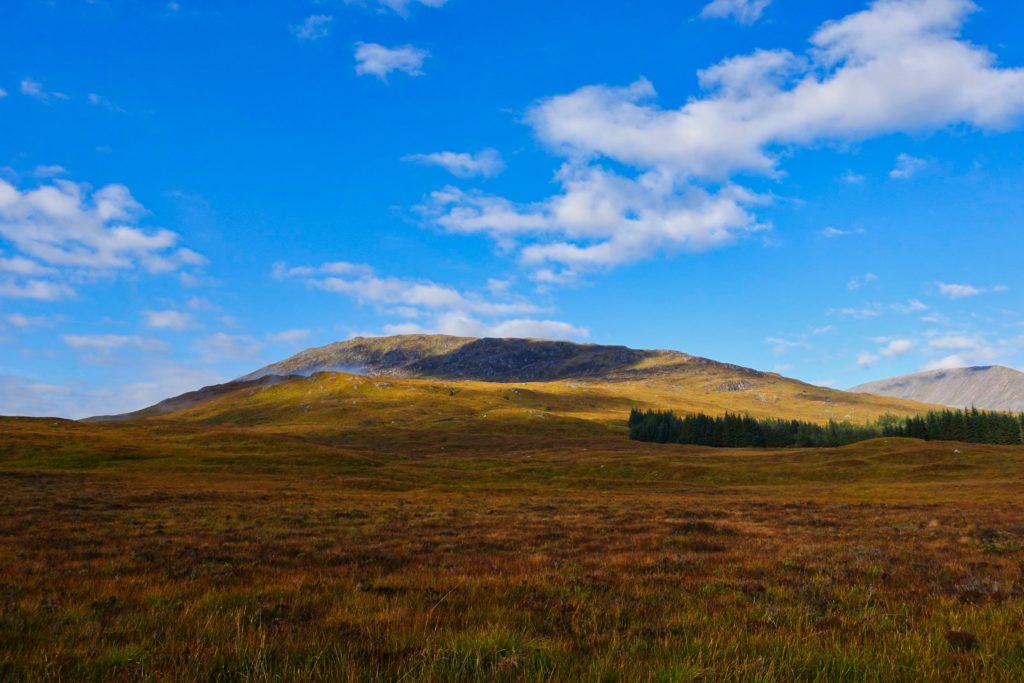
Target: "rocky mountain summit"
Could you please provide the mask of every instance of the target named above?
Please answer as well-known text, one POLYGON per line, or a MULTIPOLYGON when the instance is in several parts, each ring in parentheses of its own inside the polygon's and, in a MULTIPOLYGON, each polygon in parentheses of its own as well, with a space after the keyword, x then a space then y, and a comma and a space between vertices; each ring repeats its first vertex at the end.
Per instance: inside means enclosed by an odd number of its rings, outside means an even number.
POLYGON ((358 338, 307 350, 244 376, 240 380, 252 380, 271 375, 308 375, 324 371, 335 371, 384 376, 501 382, 537 382, 571 379, 593 379, 605 381, 630 381, 686 370, 695 372, 712 367, 728 369, 731 373, 754 378, 767 376, 761 372, 673 351, 631 349, 624 346, 608 346, 548 340, 504 338, 471 338, 440 335, 400 335, 380 338, 358 338))

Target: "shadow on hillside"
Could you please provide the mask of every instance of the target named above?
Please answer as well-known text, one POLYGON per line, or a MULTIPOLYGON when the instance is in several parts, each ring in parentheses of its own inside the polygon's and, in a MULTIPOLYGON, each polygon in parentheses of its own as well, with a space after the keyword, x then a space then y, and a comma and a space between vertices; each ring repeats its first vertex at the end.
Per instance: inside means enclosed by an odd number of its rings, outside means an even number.
POLYGON ((422 359, 412 365, 412 369, 423 376, 467 380, 510 382, 555 381, 564 379, 601 376, 611 371, 626 369, 652 356, 657 352, 630 349, 623 346, 581 345, 569 342, 544 340, 483 338, 466 344, 446 353, 422 359))

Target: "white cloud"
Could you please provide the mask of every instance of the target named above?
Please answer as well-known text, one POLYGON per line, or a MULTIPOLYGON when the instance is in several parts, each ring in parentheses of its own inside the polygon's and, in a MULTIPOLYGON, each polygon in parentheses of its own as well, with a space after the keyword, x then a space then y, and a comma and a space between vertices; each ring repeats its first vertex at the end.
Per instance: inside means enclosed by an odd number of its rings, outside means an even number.
POLYGON ((347 262, 338 261, 324 263, 318 266, 290 266, 282 262, 275 263, 272 269, 272 274, 275 279, 282 279, 302 277, 306 278, 321 275, 354 276, 370 275, 374 272, 372 267, 364 264, 358 264, 347 262))
POLYGON ((183 331, 193 327, 193 321, 190 314, 175 310, 145 310, 143 314, 147 327, 154 329, 164 329, 176 331, 183 331))
POLYGON ((485 337, 538 338, 551 339, 582 339, 590 336, 587 328, 577 327, 561 321, 528 319, 514 319, 491 323, 484 322, 469 315, 451 312, 439 316, 429 325, 410 324, 388 325, 384 327, 387 334, 409 334, 432 333, 448 334, 456 336, 485 337))
POLYGON ((333 16, 320 14, 307 17, 302 23, 291 27, 292 32, 299 40, 312 41, 318 40, 328 36, 331 24, 333 21, 333 16))
POLYGON ((779 337, 769 337, 764 340, 772 346, 773 354, 780 357, 787 354, 790 350, 811 350, 812 346, 804 340, 796 340, 779 337))
POLYGON ((895 304, 891 305, 891 309, 899 313, 907 314, 926 311, 929 307, 918 299, 912 299, 904 304, 895 304))
POLYGON ((929 165, 926 160, 914 157, 907 154, 903 153, 897 156, 895 166, 889 173, 890 178, 898 180, 909 180, 917 175, 929 165))
POLYGON ((196 347, 202 361, 208 363, 216 363, 246 360, 256 360, 263 343, 247 335, 233 335, 222 332, 217 332, 198 341, 196 347))
POLYGON ((859 185, 864 183, 866 179, 864 175, 858 174, 851 170, 847 170, 838 178, 839 182, 849 185, 859 185))
POLYGON ((700 14, 701 18, 732 18, 740 24, 749 25, 760 19, 764 10, 771 4, 772 0, 714 0, 703 8, 700 14))
POLYGON ((267 335, 267 340, 272 343, 283 344, 294 344, 307 340, 311 334, 310 330, 306 329, 291 329, 267 335))
POLYGON ((2 88, 0 88, 0 99, 7 97, 8 94, 6 90, 2 88))
POLYGON ((107 98, 95 93, 89 93, 87 96, 87 100, 91 106, 100 107, 114 113, 123 113, 124 109, 107 98))
POLYGON ((1024 347, 1024 337, 990 339, 984 334, 965 331, 942 333, 930 333, 927 343, 927 350, 941 355, 938 359, 930 361, 923 369, 945 369, 989 364, 999 361, 1006 362, 1024 347))
POLYGON ((591 267, 608 267, 648 258, 659 251, 700 251, 729 244, 750 233, 767 228, 757 223, 745 206, 760 202, 762 198, 731 184, 712 193, 699 187, 673 188, 670 180, 652 173, 632 180, 599 167, 565 164, 555 177, 563 188, 563 193, 543 202, 522 205, 500 197, 448 187, 433 193, 421 209, 432 221, 454 233, 484 232, 501 241, 533 237, 547 238, 521 248, 520 258, 525 264, 539 268, 549 263, 560 264, 574 270, 591 267))
POLYGON ((403 157, 403 161, 442 167, 457 177, 466 178, 477 176, 488 178, 495 177, 504 169, 505 165, 500 155, 496 150, 488 148, 475 154, 446 151, 426 154, 416 154, 403 157))
POLYGON ((413 280, 379 275, 363 266, 345 263, 312 267, 290 267, 285 264, 275 264, 274 273, 279 279, 292 278, 304 280, 308 286, 345 295, 362 304, 374 305, 384 314, 422 321, 386 325, 387 333, 416 333, 429 331, 470 336, 544 336, 564 338, 582 338, 589 334, 587 330, 561 321, 521 317, 541 312, 542 308, 531 302, 510 293, 508 287, 489 287, 493 299, 426 280, 413 280), (331 274, 331 270, 347 272, 331 274))
POLYGON ((864 233, 863 229, 849 230, 843 230, 830 226, 823 229, 820 234, 827 238, 833 238, 842 237, 864 233))
POLYGON ((391 48, 375 43, 360 43, 356 44, 355 56, 356 62, 355 72, 359 75, 372 75, 386 82, 389 74, 394 71, 400 71, 412 76, 420 76, 425 75, 422 68, 424 61, 431 55, 428 51, 408 45, 391 48))
POLYGON ((138 224, 146 212, 125 186, 112 184, 93 191, 86 185, 53 178, 46 184, 21 191, 6 181, 0 179, 0 238, 10 243, 21 254, 0 259, 0 296, 49 300, 71 296, 74 292, 69 282, 107 272, 141 269, 151 273, 174 271, 185 267, 202 265, 206 260, 194 251, 177 246, 179 235, 167 229, 142 227, 138 224))
POLYGON ((1024 112, 1024 69, 999 68, 991 51, 958 37, 965 19, 976 7, 968 0, 877 0, 866 10, 823 25, 811 36, 811 47, 802 56, 784 50, 760 51, 727 59, 698 73, 704 92, 674 110, 658 105, 653 84, 642 78, 625 87, 593 85, 541 100, 524 117, 540 141, 566 159, 556 177, 562 191, 549 199, 527 203, 447 187, 432 194, 424 213, 448 231, 488 233, 505 249, 518 249, 522 262, 537 269, 556 263, 575 271, 632 262, 665 252, 714 248, 730 244, 761 225, 749 208, 767 200, 735 186, 733 177, 751 172, 780 178, 779 160, 797 147, 852 142, 890 133, 923 133, 960 125, 995 131, 1016 126, 1024 112))
POLYGON ((514 284, 515 278, 489 278, 487 281, 487 288, 492 294, 499 295, 503 295, 507 294, 511 286, 514 284))
POLYGON ((5 320, 12 326, 19 329, 25 330, 49 327, 55 324, 60 318, 56 316, 30 316, 18 313, 7 314, 5 320))
POLYGON ((28 276, 50 275, 57 273, 56 269, 44 266, 30 259, 22 257, 16 257, 8 258, 0 256, 0 273, 28 276))
POLYGON ((488 315, 503 315, 534 312, 539 310, 534 304, 520 300, 505 302, 493 302, 478 296, 464 294, 453 288, 428 281, 414 281, 391 277, 379 277, 374 274, 353 279, 338 277, 328 277, 312 281, 311 285, 327 291, 346 294, 360 302, 391 306, 400 306, 431 310, 450 309, 488 315))
POLYGON ((932 349, 947 350, 953 350, 976 349, 988 348, 987 343, 981 338, 977 336, 962 334, 946 334, 940 336, 932 337, 928 342, 928 347, 932 349))
POLYGON ((882 312, 882 306, 876 303, 872 303, 861 307, 852 307, 834 308, 827 311, 827 315, 835 315, 860 320, 874 318, 880 316, 882 312))
POLYGON ((67 173, 66 169, 59 165, 37 165, 33 171, 33 175, 38 178, 48 178, 66 175, 67 173))
POLYGON ((887 357, 897 357, 906 355, 912 351, 915 345, 913 341, 908 339, 894 339, 890 341, 879 351, 880 355, 887 357))
POLYGON ((975 8, 969 0, 878 0, 869 9, 823 25, 811 38, 812 48, 804 58, 785 51, 761 51, 728 59, 699 74, 708 95, 692 99, 677 110, 665 110, 651 103, 656 91, 645 79, 625 88, 591 86, 541 101, 528 115, 540 138, 554 148, 585 155, 601 154, 628 164, 668 170, 686 176, 723 177, 738 171, 775 172, 777 161, 771 147, 860 139, 893 132, 937 130, 959 122, 986 129, 1001 129, 1017 123, 1024 108, 1024 70, 997 68, 993 53, 957 37, 965 17, 975 8))
POLYGON ((31 280, 17 281, 0 279, 0 298, 26 299, 44 301, 54 301, 73 297, 75 292, 69 285, 40 280, 31 280))
POLYGON ((186 305, 190 310, 197 311, 214 311, 219 310, 217 306, 207 299, 199 296, 193 296, 186 301, 186 305))
POLYGON ((879 359, 876 355, 867 352, 863 352, 857 355, 856 363, 858 368, 863 369, 871 368, 877 364, 879 359))
POLYGON ((977 296, 985 291, 972 285, 948 285, 945 283, 937 283, 939 288, 939 293, 943 296, 952 299, 964 299, 968 297, 977 296))
POLYGON ((24 78, 19 85, 20 91, 22 95, 44 102, 54 99, 67 100, 68 96, 63 93, 55 91, 46 91, 42 83, 30 78, 24 78))
POLYGON ((951 299, 960 299, 972 297, 987 293, 1000 293, 1008 291, 1008 288, 1002 285, 989 288, 979 287, 969 284, 946 283, 941 281, 936 283, 941 295, 951 299))
POLYGON ((972 364, 966 357, 958 354, 953 354, 930 362, 924 365, 921 369, 926 371, 935 370, 945 370, 966 367, 972 364))
POLYGON ((31 79, 25 78, 20 83, 20 90, 21 94, 31 97, 42 98, 44 95, 42 84, 31 79))
POLYGON ((66 345, 73 349, 80 350, 110 351, 127 347, 133 347, 139 350, 149 352, 162 352, 168 350, 168 345, 162 340, 133 335, 99 334, 88 335, 78 334, 69 334, 61 336, 66 345))
POLYGON ((434 8, 440 8, 446 4, 448 0, 343 0, 348 4, 366 5, 371 4, 375 6, 382 12, 390 11, 407 19, 411 15, 410 8, 417 4, 425 7, 434 8))
POLYGON ((848 289, 851 291, 857 290, 865 286, 870 283, 877 281, 878 277, 873 273, 870 272, 861 277, 856 277, 850 280, 847 284, 848 289))

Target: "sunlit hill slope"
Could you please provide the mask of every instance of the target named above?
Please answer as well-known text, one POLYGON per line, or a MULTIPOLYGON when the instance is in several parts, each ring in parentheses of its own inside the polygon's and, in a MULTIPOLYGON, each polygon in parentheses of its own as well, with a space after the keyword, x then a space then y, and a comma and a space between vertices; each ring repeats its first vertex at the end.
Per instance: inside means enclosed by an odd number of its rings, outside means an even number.
POLYGON ((759 371, 676 352, 525 339, 482 339, 416 335, 379 338, 360 338, 305 351, 233 382, 179 396, 135 413, 96 420, 154 419, 336 433, 370 432, 388 441, 413 432, 442 435, 461 431, 503 433, 522 431, 525 435, 621 430, 631 407, 722 413, 727 411, 796 419, 866 421, 885 413, 909 414, 927 411, 928 406, 899 399, 842 392, 759 371))

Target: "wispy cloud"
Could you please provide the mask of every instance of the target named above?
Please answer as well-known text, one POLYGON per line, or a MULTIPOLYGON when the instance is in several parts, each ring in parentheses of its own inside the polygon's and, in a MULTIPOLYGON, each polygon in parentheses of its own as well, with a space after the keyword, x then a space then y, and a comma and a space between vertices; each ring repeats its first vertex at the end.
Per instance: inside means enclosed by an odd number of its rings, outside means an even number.
POLYGON ((504 169, 505 165, 500 155, 496 150, 488 148, 476 153, 461 153, 446 151, 432 153, 407 155, 403 157, 404 161, 443 168, 459 178, 467 178, 478 176, 488 178, 495 177, 504 169))
POLYGON ((857 355, 856 362, 857 367, 861 369, 865 369, 873 367, 879 362, 879 357, 869 352, 862 352, 857 355))
POLYGON ((252 361, 259 359, 259 353, 263 346, 261 342, 248 335, 235 335, 223 332, 216 332, 197 341, 195 346, 200 358, 203 362, 212 364, 221 363, 226 361, 237 362, 241 360, 252 361))
POLYGON ((195 324, 192 317, 189 313, 171 309, 166 310, 145 310, 143 314, 146 326, 152 329, 157 329, 177 331, 184 331, 192 328, 195 324))
POLYGON ((854 235, 863 234, 864 230, 862 228, 852 229, 840 229, 832 226, 828 226, 821 231, 822 235, 827 238, 833 238, 844 237, 854 235))
POLYGON ((31 78, 25 78, 19 83, 19 88, 22 95, 35 99, 42 102, 47 102, 53 100, 68 100, 69 98, 66 94, 56 91, 49 91, 45 89, 42 83, 31 78))
POLYGON ((125 110, 120 106, 103 96, 96 93, 88 93, 87 100, 91 106, 98 107, 114 113, 124 113, 125 110))
POLYGON ((356 62, 355 70, 358 75, 372 75, 387 83, 389 74, 396 71, 403 72, 414 77, 424 75, 423 67, 424 61, 431 55, 428 51, 409 45, 405 45, 391 48, 375 43, 357 43, 354 55, 356 62))
POLYGON ((928 161, 903 153, 897 156, 894 168, 889 173, 889 177, 896 180, 908 180, 916 176, 928 166, 928 161))
POLYGON ((827 311, 827 315, 832 315, 861 320, 879 317, 883 312, 883 305, 876 303, 872 303, 866 305, 860 306, 833 308, 827 311))
POLYGON ((316 14, 308 17, 300 24, 292 26, 291 29, 297 39, 305 41, 313 41, 328 37, 334 17, 330 15, 316 14))
POLYGON ((290 345, 305 341, 312 335, 311 331, 307 329, 290 329, 274 333, 268 334, 266 338, 269 343, 282 344, 290 345))
POLYGON ((73 349, 81 350, 109 351, 129 347, 133 347, 142 351, 153 352, 163 352, 169 350, 168 344, 159 339, 134 335, 98 334, 66 334, 61 337, 66 345, 73 349))
POLYGON ((61 316, 45 315, 32 316, 19 313, 13 313, 5 316, 4 320, 13 327, 23 330, 28 330, 53 327, 61 320, 61 316))
POLYGON ((373 305, 383 315, 405 319, 405 322, 387 324, 384 330, 390 333, 435 332, 471 336, 542 336, 564 338, 586 338, 590 333, 585 329, 562 321, 533 317, 544 309, 525 299, 512 294, 506 289, 491 290, 491 298, 475 292, 467 292, 428 280, 415 280, 380 275, 368 266, 343 262, 332 262, 318 266, 291 266, 277 263, 273 274, 279 279, 299 279, 312 288, 344 295, 363 305, 373 305))
POLYGON ((731 18, 740 24, 749 25, 760 19, 765 9, 771 4, 772 0, 713 0, 703 8, 700 14, 701 18, 731 18))
POLYGON ((411 8, 416 5, 431 8, 439 8, 447 4, 447 0, 343 0, 348 4, 376 7, 380 12, 392 12, 402 17, 407 18, 411 15, 411 8))
POLYGON ((887 357, 897 357, 906 355, 912 351, 915 345, 914 341, 909 339, 892 339, 879 351, 880 355, 887 357))
POLYGON ((1000 293, 1008 291, 1007 287, 1003 285, 999 285, 992 287, 980 287, 964 283, 947 283, 940 281, 935 283, 941 295, 950 299, 961 299, 973 297, 987 293, 1000 293))
POLYGON ((864 183, 866 179, 864 175, 855 172, 851 170, 847 170, 838 178, 839 182, 849 185, 859 185, 864 183))
POLYGON ((781 337, 769 337, 764 340, 772 346, 772 351, 775 356, 783 356, 793 350, 810 350, 813 348, 807 341, 800 339, 789 339, 781 337))
POLYGON ((847 284, 848 290, 855 291, 865 286, 878 280, 878 276, 870 272, 862 276, 852 278, 847 284))

